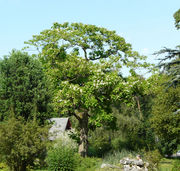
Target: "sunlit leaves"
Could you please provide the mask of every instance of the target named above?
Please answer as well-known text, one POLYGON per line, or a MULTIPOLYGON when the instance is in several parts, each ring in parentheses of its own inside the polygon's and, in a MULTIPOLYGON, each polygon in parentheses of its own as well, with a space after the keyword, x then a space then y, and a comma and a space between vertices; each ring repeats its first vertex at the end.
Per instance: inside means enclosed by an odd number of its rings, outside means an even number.
POLYGON ((137 51, 133 51, 131 45, 125 41, 123 37, 117 35, 115 31, 111 31, 94 25, 90 25, 79 23, 69 23, 67 22, 62 24, 56 23, 49 29, 43 31, 38 35, 33 36, 33 39, 27 42, 30 45, 36 47, 39 51, 40 58, 46 68, 46 72, 49 76, 55 87, 55 92, 54 105, 55 109, 61 113, 69 115, 74 114, 76 116, 83 112, 88 112, 90 124, 94 123, 97 127, 108 121, 113 121, 111 106, 114 102, 120 102, 131 103, 132 98, 131 96, 135 86, 123 79, 120 73, 121 68, 124 66, 131 68, 135 68, 141 65, 140 61, 146 57, 140 56, 137 51))
POLYGON ((180 9, 174 13, 175 25, 177 29, 180 29, 180 9))

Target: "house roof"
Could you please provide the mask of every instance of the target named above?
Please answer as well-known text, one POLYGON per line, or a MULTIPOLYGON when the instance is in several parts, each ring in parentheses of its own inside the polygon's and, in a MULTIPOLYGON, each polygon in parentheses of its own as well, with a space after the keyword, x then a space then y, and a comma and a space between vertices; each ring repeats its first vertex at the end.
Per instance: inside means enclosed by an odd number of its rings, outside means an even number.
POLYGON ((50 135, 51 133, 50 140, 53 140, 59 137, 62 133, 63 132, 67 129, 69 129, 71 126, 69 119, 70 118, 51 118, 50 121, 51 122, 53 123, 51 128, 49 130, 50 135))

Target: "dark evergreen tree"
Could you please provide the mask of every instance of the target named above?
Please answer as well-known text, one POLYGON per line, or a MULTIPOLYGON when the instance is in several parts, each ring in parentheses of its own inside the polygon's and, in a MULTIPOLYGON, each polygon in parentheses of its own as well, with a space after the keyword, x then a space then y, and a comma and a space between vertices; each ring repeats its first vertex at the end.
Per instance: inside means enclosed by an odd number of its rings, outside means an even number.
MULTIPOLYGON (((168 78, 172 78, 166 83, 168 83, 168 87, 175 86, 177 86, 180 82, 180 45, 178 45, 175 49, 165 48, 154 54, 159 55, 163 54, 166 57, 161 58, 159 63, 158 66, 159 68, 163 68, 163 71, 167 74, 171 76, 168 78)), ((176 11, 173 16, 175 20, 175 26, 178 30, 180 27, 180 9, 176 11)))
POLYGON ((13 50, 9 55, 4 57, 0 62, 0 119, 1 121, 8 118, 10 115, 14 115, 15 117, 22 116, 26 120, 34 118, 34 117, 42 123, 46 119, 50 117, 49 108, 50 101, 51 97, 48 85, 46 76, 43 72, 43 69, 40 62, 36 59, 24 52, 18 51, 13 50))
POLYGON ((156 53, 156 54, 160 55, 158 54, 163 54, 166 56, 162 58, 161 58, 159 63, 158 66, 159 68, 163 68, 163 72, 171 77, 168 78, 170 78, 167 82, 167 86, 169 87, 173 86, 177 86, 180 82, 180 48, 178 47, 175 49, 165 48, 156 53))

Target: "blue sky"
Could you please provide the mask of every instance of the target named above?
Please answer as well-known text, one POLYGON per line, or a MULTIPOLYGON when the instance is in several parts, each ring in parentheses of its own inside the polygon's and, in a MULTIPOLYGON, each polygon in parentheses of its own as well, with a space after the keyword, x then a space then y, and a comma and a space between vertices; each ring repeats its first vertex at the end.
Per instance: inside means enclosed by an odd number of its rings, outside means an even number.
POLYGON ((154 57, 152 53, 159 50, 164 46, 173 48, 180 43, 180 31, 175 30, 173 15, 180 7, 180 0, 0 0, 0 58, 8 54, 13 48, 20 49, 24 47, 24 42, 32 38, 32 35, 38 34, 42 30, 50 28, 53 22, 57 22, 62 23, 67 21, 70 22, 81 22, 87 24, 92 24, 112 30, 115 30, 120 36, 124 37, 127 42, 132 44, 133 48, 142 54, 147 55, 149 61, 154 61, 154 57))

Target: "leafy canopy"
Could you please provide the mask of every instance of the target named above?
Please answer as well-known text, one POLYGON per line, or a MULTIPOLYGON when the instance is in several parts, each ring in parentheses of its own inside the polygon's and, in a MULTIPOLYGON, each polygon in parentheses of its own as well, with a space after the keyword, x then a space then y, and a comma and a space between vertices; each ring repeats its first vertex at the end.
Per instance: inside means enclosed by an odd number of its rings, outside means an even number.
POLYGON ((96 60, 104 58, 114 57, 118 57, 122 63, 128 65, 133 65, 136 60, 140 58, 144 58, 134 51, 133 52, 130 44, 125 42, 124 38, 118 35, 117 35, 115 31, 110 31, 104 28, 98 27, 94 25, 88 25, 80 23, 74 23, 70 24, 67 22, 63 24, 54 23, 51 29, 44 30, 38 35, 34 35, 32 40, 29 40, 27 43, 37 48, 42 55, 40 56, 46 61, 53 62, 50 64, 54 64, 55 60, 64 58, 65 52, 69 54, 75 53, 77 55, 83 57, 87 60, 96 60))
POLYGON ((82 113, 88 112, 89 118, 89 122, 96 126, 100 126, 107 121, 114 121, 111 109, 111 104, 116 100, 128 102, 131 98, 128 84, 124 81, 120 75, 120 68, 124 65, 127 67, 135 67, 139 66, 139 59, 145 59, 132 49, 130 44, 125 42, 124 38, 116 34, 115 31, 110 31, 104 28, 98 27, 94 25, 88 25, 80 23, 71 23, 73 24, 66 23, 62 24, 54 23, 51 29, 44 30, 38 35, 33 36, 33 39, 25 43, 35 47, 39 50, 39 55, 46 69, 47 73, 50 77, 56 88, 56 95, 54 100, 55 108, 64 114, 75 115, 76 118, 80 118, 82 113))
POLYGON ((180 9, 178 10, 174 13, 175 25, 177 29, 180 29, 180 9))

